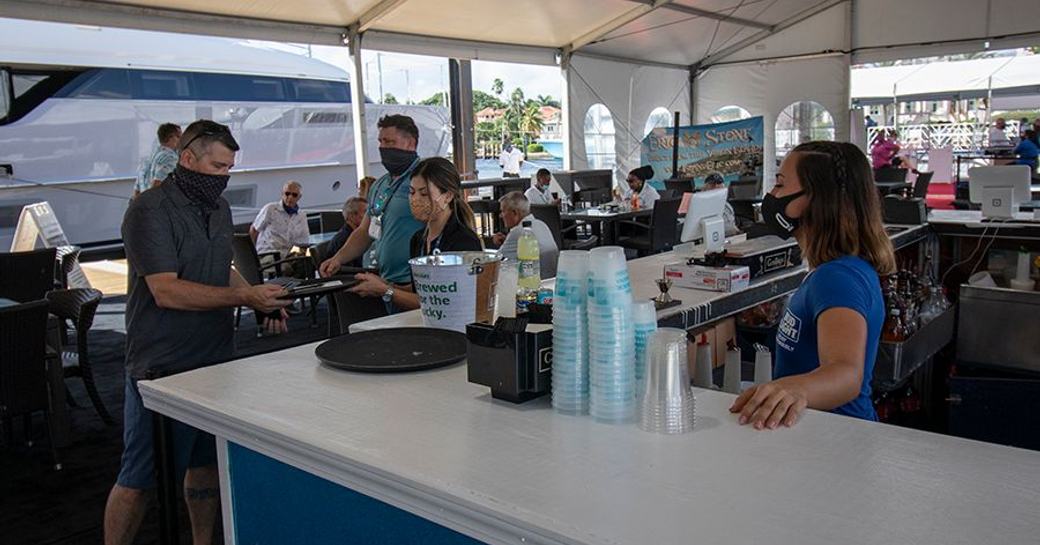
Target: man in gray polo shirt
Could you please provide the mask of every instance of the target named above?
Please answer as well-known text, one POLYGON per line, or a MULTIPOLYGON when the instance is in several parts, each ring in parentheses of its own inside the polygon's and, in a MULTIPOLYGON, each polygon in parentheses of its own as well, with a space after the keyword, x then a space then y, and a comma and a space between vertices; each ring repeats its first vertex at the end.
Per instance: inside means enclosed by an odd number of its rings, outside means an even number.
MULTIPOLYGON (((133 200, 124 217, 122 232, 129 268, 130 285, 126 313, 126 358, 127 374, 124 409, 124 449, 119 476, 106 505, 104 531, 106 544, 131 544, 147 508, 148 492, 154 485, 152 414, 143 407, 136 382, 230 360, 233 350, 233 308, 246 305, 264 313, 278 312, 279 318, 265 322, 269 332, 285 332, 285 316, 280 309, 289 302, 276 298, 284 292, 281 287, 269 285, 251 286, 231 268, 233 228, 229 205, 220 195, 226 187, 238 145, 226 126, 200 119, 185 130, 180 143, 178 166, 163 184, 133 200)), ((184 470, 184 492, 196 545, 210 543, 219 509, 219 492, 213 436, 179 423, 173 423, 174 456, 178 471, 184 470)))

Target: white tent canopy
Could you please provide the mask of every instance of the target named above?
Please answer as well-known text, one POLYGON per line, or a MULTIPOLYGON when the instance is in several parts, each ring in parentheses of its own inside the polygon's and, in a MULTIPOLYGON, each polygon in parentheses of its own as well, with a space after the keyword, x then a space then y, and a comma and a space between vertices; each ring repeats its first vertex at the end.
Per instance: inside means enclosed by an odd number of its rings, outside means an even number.
MULTIPOLYGON (((790 101, 811 98, 826 108, 835 119, 838 138, 848 134, 849 70, 852 63, 982 50, 985 44, 995 49, 1040 43, 1040 2, 955 0, 439 0, 178 0, 5 0, 0 3, 0 17, 32 19, 280 41, 342 45, 355 35, 364 48, 449 57, 561 66, 568 89, 564 103, 570 152, 566 165, 584 167, 586 157, 580 136, 585 114, 593 104, 604 103, 614 118, 619 172, 635 164, 639 154, 633 150, 649 112, 658 106, 683 112, 695 120, 706 120, 721 103, 735 104, 765 118, 768 153, 773 121, 790 101)), ((892 85, 908 75, 896 70, 877 85, 889 98, 892 85)), ((984 68, 964 82, 978 91, 984 68)), ((999 74, 1012 78, 1018 68, 1012 64, 999 74)), ((767 179, 771 178, 772 161, 766 158, 767 179)), ((912 92, 929 93, 925 84, 912 92)))
POLYGON ((851 76, 851 95, 854 102, 861 104, 891 103, 895 100, 901 101, 954 99, 987 97, 991 92, 994 97, 1015 97, 1036 95, 1040 89, 1040 55, 1027 56, 1002 57, 886 67, 853 69, 851 76))

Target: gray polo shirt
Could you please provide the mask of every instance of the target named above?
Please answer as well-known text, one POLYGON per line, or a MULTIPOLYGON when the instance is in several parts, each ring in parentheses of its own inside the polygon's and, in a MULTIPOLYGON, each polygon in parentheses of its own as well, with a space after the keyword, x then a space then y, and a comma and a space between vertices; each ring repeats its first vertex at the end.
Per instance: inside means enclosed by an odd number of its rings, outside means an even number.
POLYGON ((126 310, 126 366, 133 378, 147 378, 151 374, 163 375, 197 368, 231 358, 233 350, 233 312, 231 308, 203 311, 185 311, 159 308, 143 277, 158 273, 173 272, 181 279, 207 285, 229 287, 233 228, 229 204, 221 197, 218 209, 207 212, 189 200, 173 181, 143 193, 129 204, 122 226, 122 235, 129 268, 129 294, 126 310))

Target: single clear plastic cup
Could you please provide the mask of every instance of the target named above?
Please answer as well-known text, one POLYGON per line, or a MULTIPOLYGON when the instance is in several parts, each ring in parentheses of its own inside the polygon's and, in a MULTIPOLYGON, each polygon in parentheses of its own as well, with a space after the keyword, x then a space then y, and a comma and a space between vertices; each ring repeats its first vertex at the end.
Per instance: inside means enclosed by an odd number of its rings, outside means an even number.
POLYGON ((662 328, 655 332, 650 339, 650 348, 646 371, 640 396, 640 428, 650 432, 663 433, 684 433, 692 430, 695 422, 695 402, 690 382, 687 359, 686 331, 672 328, 662 328))

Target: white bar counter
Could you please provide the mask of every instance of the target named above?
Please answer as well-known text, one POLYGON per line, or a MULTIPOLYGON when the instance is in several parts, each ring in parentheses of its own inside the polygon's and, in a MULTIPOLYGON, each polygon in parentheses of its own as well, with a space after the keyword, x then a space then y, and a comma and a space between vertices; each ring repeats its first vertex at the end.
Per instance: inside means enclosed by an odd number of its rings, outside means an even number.
POLYGON ((457 542, 583 544, 831 545, 835 544, 920 545, 1036 544, 1040 536, 1040 453, 937 435, 810 410, 794 428, 763 432, 740 426, 728 411, 733 395, 697 389, 697 429, 678 436, 650 434, 632 425, 603 425, 588 417, 555 414, 545 397, 519 406, 492 399, 486 388, 467 383, 465 364, 428 372, 388 375, 348 373, 319 365, 311 344, 139 384, 146 407, 217 435, 228 543, 438 543, 457 542), (416 520, 434 534, 396 534, 416 520))

